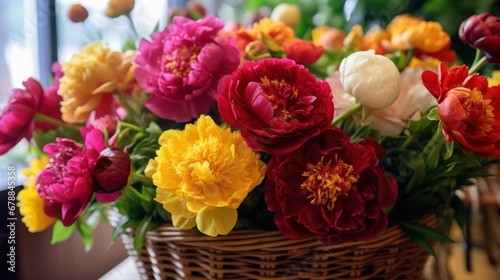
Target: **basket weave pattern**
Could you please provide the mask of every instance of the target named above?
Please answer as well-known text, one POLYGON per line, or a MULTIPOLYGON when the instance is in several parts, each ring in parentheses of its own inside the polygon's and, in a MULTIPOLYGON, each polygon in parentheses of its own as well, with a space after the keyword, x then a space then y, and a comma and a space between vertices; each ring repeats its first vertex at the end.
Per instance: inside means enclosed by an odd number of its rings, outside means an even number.
MULTIPOLYGON (((332 246, 321 246, 315 238, 296 240, 289 240, 278 231, 234 231, 228 235, 214 238, 203 235, 195 230, 179 230, 170 226, 162 226, 146 234, 146 248, 150 258, 155 279, 279 279, 420 279, 429 254, 426 250, 419 247, 397 226, 390 227, 378 236, 369 240, 332 246)), ((427 216, 419 221, 433 228, 439 228, 442 221, 434 216, 427 216)))

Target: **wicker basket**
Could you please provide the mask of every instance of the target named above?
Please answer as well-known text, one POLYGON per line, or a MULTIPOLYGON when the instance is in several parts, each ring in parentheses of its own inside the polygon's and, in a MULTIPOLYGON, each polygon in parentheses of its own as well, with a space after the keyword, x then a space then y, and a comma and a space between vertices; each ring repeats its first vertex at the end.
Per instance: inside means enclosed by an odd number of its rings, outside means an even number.
MULTIPOLYGON (((334 246, 321 246, 315 238, 296 240, 289 240, 277 231, 233 231, 230 235, 214 238, 202 235, 196 230, 179 230, 170 226, 163 226, 146 234, 146 247, 151 261, 155 279, 300 279, 420 279, 429 254, 426 250, 419 247, 397 226, 390 227, 378 236, 367 241, 351 243, 334 246)), ((433 215, 419 221, 437 229, 443 223, 433 215)))
MULTIPOLYGON (((125 233, 120 236, 123 244, 126 250, 128 255, 134 259, 137 268, 142 280, 154 279, 154 275, 152 267, 152 263, 149 257, 149 254, 145 246, 138 251, 134 250, 133 241, 135 234, 135 230, 128 228, 125 233)), ((115 227, 117 224, 121 216, 116 208, 111 208, 106 210, 106 215, 111 226, 115 227)))

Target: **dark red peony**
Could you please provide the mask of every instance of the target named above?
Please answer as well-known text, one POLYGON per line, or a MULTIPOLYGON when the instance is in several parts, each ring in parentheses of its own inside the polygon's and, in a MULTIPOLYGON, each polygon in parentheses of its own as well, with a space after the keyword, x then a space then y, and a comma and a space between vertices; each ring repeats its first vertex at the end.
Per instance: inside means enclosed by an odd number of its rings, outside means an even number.
POLYGON ((327 82, 319 80, 304 67, 289 59, 268 58, 254 62, 247 62, 223 81, 218 101, 220 115, 230 125, 240 128, 243 137, 250 148, 256 151, 262 151, 274 155, 284 155, 294 150, 310 138, 317 135, 330 126, 333 118, 334 109, 331 90, 327 82))
POLYGON ((488 61, 492 63, 499 64, 500 62, 500 18, 492 15, 489 13, 483 13, 478 15, 474 15, 463 21, 459 29, 459 38, 465 43, 484 52, 488 61))
POLYGON ((476 74, 469 76, 467 66, 455 67, 448 72, 445 66, 441 64, 437 73, 428 70, 423 72, 422 77, 423 83, 427 88, 436 98, 438 102, 438 114, 442 123, 443 131, 447 141, 451 142, 455 141, 463 148, 478 154, 485 156, 500 156, 500 86, 488 87, 487 77, 476 74))
POLYGON ((336 127, 332 127, 305 143, 296 150, 287 155, 272 157, 268 165, 268 176, 265 187, 265 199, 270 211, 275 212, 275 222, 282 233, 287 237, 293 239, 303 238, 313 235, 317 236, 323 244, 338 244, 344 242, 366 240, 378 234, 387 227, 388 221, 381 208, 391 206, 396 200, 398 189, 395 179, 378 166, 379 159, 385 151, 381 146, 372 139, 368 138, 356 144, 351 142, 349 138, 343 131, 336 127))

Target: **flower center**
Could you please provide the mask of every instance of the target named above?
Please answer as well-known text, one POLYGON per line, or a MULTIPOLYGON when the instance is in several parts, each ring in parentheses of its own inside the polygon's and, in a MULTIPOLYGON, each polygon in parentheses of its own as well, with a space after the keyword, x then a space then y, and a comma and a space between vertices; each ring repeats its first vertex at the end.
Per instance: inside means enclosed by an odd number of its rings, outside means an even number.
POLYGON ((306 198, 311 199, 311 203, 318 205, 327 205, 328 210, 332 210, 339 195, 347 195, 353 184, 357 182, 359 175, 354 174, 354 170, 353 166, 345 163, 335 155, 335 161, 332 165, 332 158, 325 165, 323 156, 320 161, 315 164, 307 163, 307 170, 301 175, 307 178, 300 186, 304 193, 310 193, 306 198))
POLYGON ((191 62, 196 61, 198 57, 201 47, 197 45, 190 46, 184 46, 174 49, 171 54, 165 56, 165 67, 167 71, 180 77, 186 77, 190 73, 191 69, 191 62))
POLYGON ((476 89, 472 89, 470 94, 468 98, 463 102, 463 105, 466 110, 466 119, 468 130, 472 133, 481 136, 487 135, 493 128, 494 116, 493 110, 495 109, 490 105, 491 101, 490 99, 483 99, 482 93, 476 89))
POLYGON ((267 76, 261 77, 261 82, 260 84, 262 88, 264 93, 264 97, 271 103, 274 110, 274 116, 283 119, 284 121, 288 121, 298 114, 301 114, 303 110, 299 108, 297 100, 299 95, 297 89, 293 86, 290 85, 283 80, 270 80, 267 76))

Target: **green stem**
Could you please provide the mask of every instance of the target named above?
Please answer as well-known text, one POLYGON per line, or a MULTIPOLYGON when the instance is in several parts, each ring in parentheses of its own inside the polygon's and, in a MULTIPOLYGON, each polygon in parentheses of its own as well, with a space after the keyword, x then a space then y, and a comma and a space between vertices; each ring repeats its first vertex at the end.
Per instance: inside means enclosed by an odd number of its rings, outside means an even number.
POLYGON ((132 176, 136 179, 137 179, 141 181, 145 181, 150 182, 150 179, 144 175, 136 172, 132 172, 132 176))
POLYGON ((362 107, 361 103, 357 103, 357 104, 343 114, 338 116, 333 120, 331 125, 334 126, 338 125, 339 124, 344 120, 351 116, 355 113, 359 111, 362 107))
POLYGON ((38 111, 35 115, 35 119, 34 117, 35 122, 43 122, 55 125, 61 127, 65 129, 71 130, 76 132, 79 133, 79 127, 74 126, 64 122, 58 119, 53 118, 44 114, 38 113, 38 111))
POLYGON ((133 31, 133 35, 135 36, 135 39, 139 39, 140 37, 138 33, 134 23, 130 15, 131 14, 127 14, 126 16, 130 23, 132 31, 133 31))
POLYGON ((123 122, 119 122, 119 126, 132 129, 139 132, 145 132, 145 130, 135 125, 129 123, 123 122))
POLYGON ((488 61, 486 60, 486 56, 484 56, 480 59, 469 68, 469 73, 467 74, 471 75, 477 72, 483 67, 488 64, 488 61))
POLYGON ((140 117, 139 115, 134 109, 128 102, 122 94, 118 92, 116 92, 115 95, 126 109, 127 109, 127 113, 133 115, 132 117, 135 118, 140 119, 140 117))
POLYGON ((427 143, 422 152, 423 154, 427 154, 431 148, 432 149, 436 144, 437 146, 438 142, 443 140, 441 125, 439 125, 437 130, 436 131, 433 136, 428 143, 427 143))
POLYGON ((414 133, 413 135, 412 133, 411 135, 406 138, 406 139, 400 147, 401 150, 406 149, 413 141, 415 137, 414 133))

